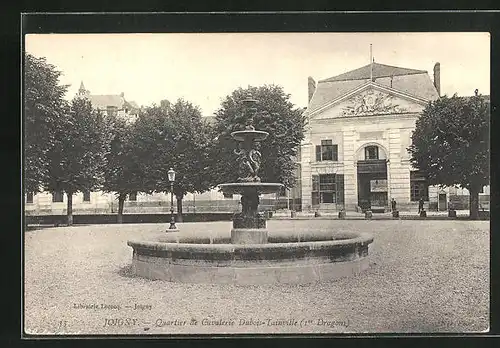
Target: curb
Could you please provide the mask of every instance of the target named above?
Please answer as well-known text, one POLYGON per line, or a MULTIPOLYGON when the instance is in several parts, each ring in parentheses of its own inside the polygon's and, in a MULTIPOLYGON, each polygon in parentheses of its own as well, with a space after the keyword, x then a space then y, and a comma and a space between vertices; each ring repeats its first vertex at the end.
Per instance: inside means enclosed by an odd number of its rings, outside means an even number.
POLYGON ((383 221, 388 220, 448 220, 452 221, 455 220, 478 221, 489 221, 490 219, 483 218, 479 218, 476 220, 470 220, 468 216, 460 216, 451 218, 446 216, 428 216, 424 218, 417 216, 401 216, 397 218, 389 217, 378 217, 374 216, 370 219, 366 219, 365 217, 350 217, 346 216, 344 219, 340 219, 334 215, 330 217, 326 216, 316 217, 313 216, 309 217, 293 217, 295 218, 287 217, 274 217, 268 220, 383 220, 383 221))

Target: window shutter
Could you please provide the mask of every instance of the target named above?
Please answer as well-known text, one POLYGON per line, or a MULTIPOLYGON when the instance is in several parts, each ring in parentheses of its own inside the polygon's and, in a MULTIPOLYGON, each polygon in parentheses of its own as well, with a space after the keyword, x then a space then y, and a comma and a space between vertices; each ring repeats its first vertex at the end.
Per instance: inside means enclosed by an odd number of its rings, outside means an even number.
POLYGON ((336 187, 337 203, 344 203, 344 175, 342 174, 337 174, 336 177, 336 187))
POLYGON ((321 145, 316 145, 316 161, 321 161, 321 145))
POLYGON ((333 145, 333 161, 338 161, 338 145, 333 145))
POLYGON ((318 192, 319 190, 320 183, 319 180, 319 175, 312 175, 312 191, 314 192, 318 192))

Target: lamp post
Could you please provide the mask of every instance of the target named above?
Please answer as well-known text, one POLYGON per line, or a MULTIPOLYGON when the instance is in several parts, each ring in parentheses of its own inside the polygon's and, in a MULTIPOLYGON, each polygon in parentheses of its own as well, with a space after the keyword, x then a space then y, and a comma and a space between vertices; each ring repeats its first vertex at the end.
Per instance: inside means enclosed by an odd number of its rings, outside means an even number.
POLYGON ((168 172, 168 178, 170 183, 171 195, 171 210, 170 208, 171 214, 171 219, 170 223, 169 230, 176 230, 177 228, 175 224, 175 219, 173 214, 174 210, 173 203, 173 187, 175 179, 175 172, 171 167, 170 170, 168 172))

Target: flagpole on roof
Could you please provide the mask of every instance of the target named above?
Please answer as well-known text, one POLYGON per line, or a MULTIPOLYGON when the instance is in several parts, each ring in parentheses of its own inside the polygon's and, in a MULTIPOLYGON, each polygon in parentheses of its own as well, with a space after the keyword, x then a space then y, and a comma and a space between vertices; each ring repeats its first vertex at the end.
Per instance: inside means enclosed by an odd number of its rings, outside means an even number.
POLYGON ((372 44, 370 44, 370 81, 374 80, 373 79, 373 71, 372 54, 372 44))

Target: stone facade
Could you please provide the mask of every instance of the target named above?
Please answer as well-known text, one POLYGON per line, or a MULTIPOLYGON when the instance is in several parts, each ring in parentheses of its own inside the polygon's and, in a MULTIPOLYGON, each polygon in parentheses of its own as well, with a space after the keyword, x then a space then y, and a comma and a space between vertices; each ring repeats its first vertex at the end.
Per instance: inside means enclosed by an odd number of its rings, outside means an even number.
MULTIPOLYGON (((308 129, 300 151, 302 211, 341 210, 362 210, 368 206, 388 211, 391 199, 395 199, 399 210, 418 209, 418 198, 424 196, 425 208, 445 210, 455 195, 468 193, 451 188, 442 189, 426 185, 424 178, 418 178, 410 163, 408 149, 415 123, 429 101, 439 98, 439 62, 435 71, 433 84, 426 71, 401 68, 373 63, 366 66, 344 74, 318 82, 316 87, 308 80, 310 101, 307 109, 308 129), (311 87, 316 89, 311 94, 311 87)), ((483 195, 489 195, 489 189, 485 188, 483 195)))

